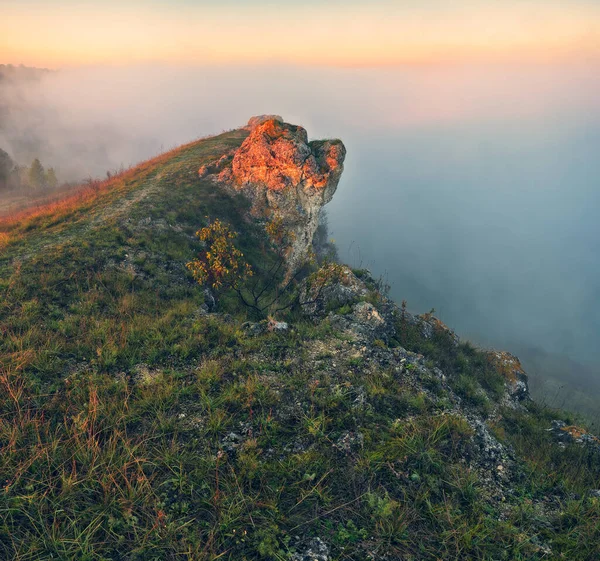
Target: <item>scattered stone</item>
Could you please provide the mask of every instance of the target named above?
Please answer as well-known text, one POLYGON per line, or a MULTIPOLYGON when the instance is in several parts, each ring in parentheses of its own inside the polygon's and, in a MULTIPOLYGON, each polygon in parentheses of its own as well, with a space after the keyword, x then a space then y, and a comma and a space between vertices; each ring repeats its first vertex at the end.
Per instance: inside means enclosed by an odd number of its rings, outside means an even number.
POLYGON ((257 336, 262 335, 268 332, 278 333, 280 334, 288 332, 290 328, 289 324, 286 322, 281 322, 271 319, 266 320, 262 320, 256 323, 249 322, 245 322, 241 325, 241 329, 249 331, 252 335, 257 336))
POLYGON ((249 331, 251 335, 256 336, 262 335, 266 333, 268 329, 269 324, 267 320, 263 320, 256 323, 248 322, 244 322, 241 327, 245 330, 249 331))
POLYGON ((334 447, 338 450, 347 454, 350 454, 363 447, 364 439, 364 435, 359 432, 346 431, 341 435, 339 439, 335 442, 334 447))
POLYGON ((272 319, 268 321, 267 329, 269 332, 282 333, 289 331, 289 326, 287 322, 280 322, 272 319))
POLYGON ((576 444, 588 447, 597 451, 600 452, 600 439, 594 435, 590 434, 583 428, 573 425, 567 425, 564 421, 558 420, 553 420, 551 423, 551 428, 548 430, 560 444, 576 444))
POLYGON ((290 556, 290 561, 331 561, 330 550, 329 546, 319 538, 314 538, 303 542, 297 547, 297 551, 290 556))
POLYGON ((160 375, 161 371, 154 369, 149 368, 148 364, 140 363, 133 368, 132 373, 132 378, 134 382, 141 385, 150 384, 156 380, 160 375))
POLYGON ((474 429, 475 433, 473 440, 476 452, 476 461, 478 466, 484 468, 490 475, 494 476, 508 477, 509 469, 514 462, 511 454, 504 445, 497 440, 490 432, 485 422, 468 414, 466 418, 470 426, 474 429))
POLYGON ((242 444, 244 440, 243 436, 233 432, 229 432, 221 441, 221 447, 226 453, 230 454, 236 451, 238 447, 242 444))
POLYGON ((214 313, 217 307, 217 303, 215 298, 210 289, 206 287, 203 292, 204 300, 203 304, 200 307, 201 314, 205 315, 206 314, 214 313))
POLYGON ((355 389, 356 395, 352 403, 352 409, 362 409, 366 406, 367 402, 367 398, 365 389, 361 386, 357 386, 355 389))

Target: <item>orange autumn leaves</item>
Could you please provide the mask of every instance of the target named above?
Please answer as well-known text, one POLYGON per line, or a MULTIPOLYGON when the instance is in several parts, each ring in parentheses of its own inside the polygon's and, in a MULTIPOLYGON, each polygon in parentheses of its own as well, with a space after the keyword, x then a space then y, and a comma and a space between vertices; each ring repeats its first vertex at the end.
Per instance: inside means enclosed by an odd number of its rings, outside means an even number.
POLYGON ((200 284, 208 284, 215 289, 231 287, 236 288, 242 280, 253 275, 252 267, 245 261, 243 253, 236 247, 234 242, 237 237, 237 233, 233 232, 228 225, 216 219, 207 226, 197 231, 196 236, 206 244, 206 249, 200 252, 197 258, 185 265, 191 272, 195 280, 200 284))

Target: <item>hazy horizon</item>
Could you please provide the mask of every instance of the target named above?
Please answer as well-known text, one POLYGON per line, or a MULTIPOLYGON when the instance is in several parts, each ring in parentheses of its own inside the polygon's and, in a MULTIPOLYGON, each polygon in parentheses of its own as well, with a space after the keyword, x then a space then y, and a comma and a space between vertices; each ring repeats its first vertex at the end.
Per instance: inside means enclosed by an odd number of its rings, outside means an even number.
POLYGON ((600 4, 587 0, 573 0, 567 4, 558 0, 505 0, 499 3, 482 0, 460 0, 450 3, 438 0, 416 2, 341 0, 291 2, 267 0, 227 0, 217 3, 206 0, 106 0, 102 2, 65 0, 4 0, 4 15, 0 20, 0 50, 4 57, 33 66, 63 67, 96 64, 176 63, 207 64, 240 63, 327 64, 339 66, 378 66, 392 64, 461 61, 571 61, 600 56, 600 4))

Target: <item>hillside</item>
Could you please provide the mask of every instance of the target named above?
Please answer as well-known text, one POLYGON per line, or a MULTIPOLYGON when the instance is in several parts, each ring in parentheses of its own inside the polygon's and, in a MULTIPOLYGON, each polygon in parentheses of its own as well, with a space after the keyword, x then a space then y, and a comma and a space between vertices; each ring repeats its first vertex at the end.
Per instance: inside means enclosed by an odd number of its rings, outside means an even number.
POLYGON ((600 444, 569 416, 540 406, 529 398, 526 375, 511 354, 480 350, 463 341, 431 314, 415 315, 388 299, 382 285, 365 270, 353 270, 318 259, 305 261, 320 209, 334 194, 345 153, 340 141, 307 142, 304 130, 273 119, 188 144, 62 200, 0 221, 0 540, 0 559, 131 560, 430 560, 441 559, 514 560, 600 559, 600 444), (194 233, 218 219, 237 234, 234 241, 255 274, 244 283, 219 290, 197 284, 187 265, 203 248, 194 233), (276 246, 266 232, 265 207, 294 236, 276 246), (254 286, 265 288, 257 302, 276 302, 280 308, 245 305, 236 295, 237 286, 247 295, 254 286), (297 287, 297 302, 280 293, 290 277, 297 287), (260 129, 265 145, 244 142, 260 129), (281 267, 279 250, 288 243, 286 268, 281 267))

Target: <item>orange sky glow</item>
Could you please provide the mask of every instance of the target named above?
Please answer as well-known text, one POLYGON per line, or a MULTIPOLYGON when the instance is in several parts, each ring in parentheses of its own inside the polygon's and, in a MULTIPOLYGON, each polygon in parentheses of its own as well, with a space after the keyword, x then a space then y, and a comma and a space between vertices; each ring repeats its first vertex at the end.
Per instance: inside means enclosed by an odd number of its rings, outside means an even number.
POLYGON ((375 66, 412 63, 513 60, 552 62, 572 58, 600 58, 600 6, 589 2, 523 1, 489 2, 464 0, 453 4, 452 10, 441 1, 439 9, 408 7, 401 2, 327 3, 283 8, 260 6, 253 2, 220 8, 205 2, 193 3, 183 2, 174 9, 173 5, 150 2, 145 4, 56 1, 40 2, 7 0, 0 19, 0 62, 53 68, 95 64, 127 64, 158 62, 186 64, 255 63, 274 62, 347 66, 375 66))

